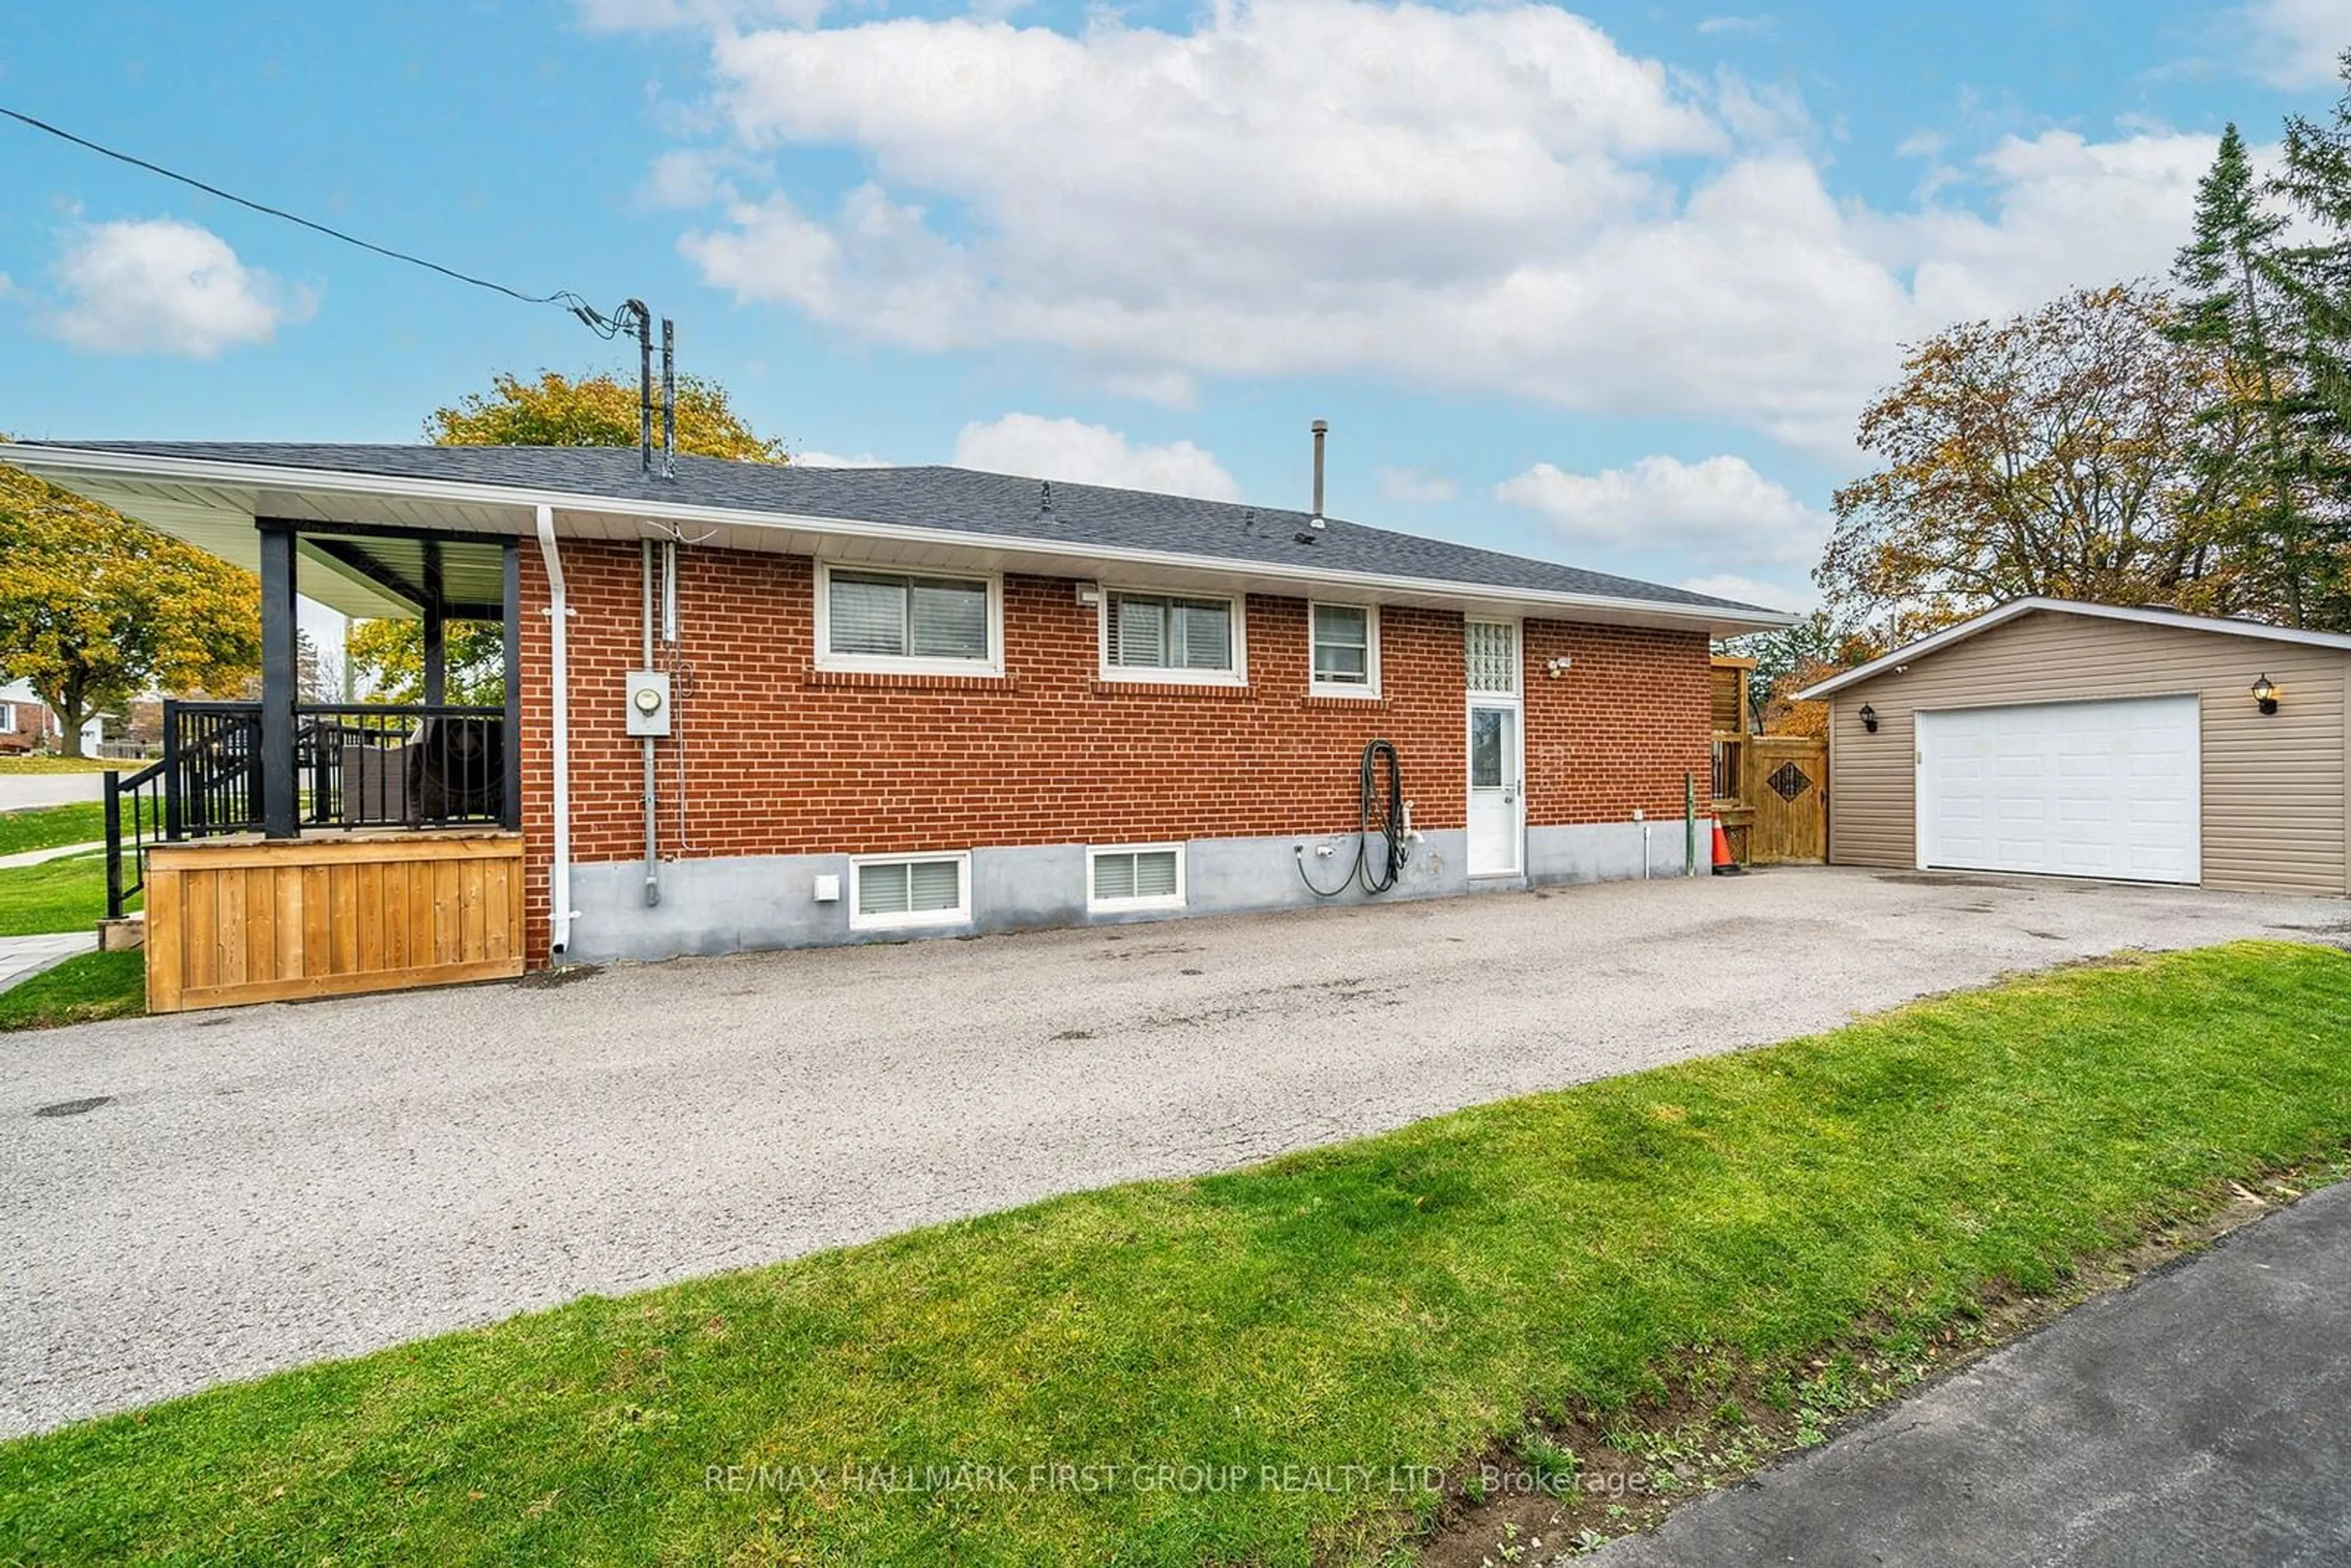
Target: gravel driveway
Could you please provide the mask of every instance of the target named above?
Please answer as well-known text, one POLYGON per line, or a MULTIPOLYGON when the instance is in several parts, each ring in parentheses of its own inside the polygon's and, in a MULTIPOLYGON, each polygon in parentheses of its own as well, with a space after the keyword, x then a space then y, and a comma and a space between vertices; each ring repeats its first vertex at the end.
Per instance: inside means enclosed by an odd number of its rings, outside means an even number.
POLYGON ((557 986, 507 985, 129 1021, 0 1040, 0 1435, 562 1302, 766 1261, 1079 1187, 1231 1166, 1496 1098, 1811 1031, 1905 998, 2127 946, 2184 947, 2259 934, 2343 940, 2346 904, 2069 883, 1809 870, 949 942, 791 953, 617 969, 557 986), (111 1101, 82 1114, 38 1115, 37 1109, 101 1095, 111 1101))

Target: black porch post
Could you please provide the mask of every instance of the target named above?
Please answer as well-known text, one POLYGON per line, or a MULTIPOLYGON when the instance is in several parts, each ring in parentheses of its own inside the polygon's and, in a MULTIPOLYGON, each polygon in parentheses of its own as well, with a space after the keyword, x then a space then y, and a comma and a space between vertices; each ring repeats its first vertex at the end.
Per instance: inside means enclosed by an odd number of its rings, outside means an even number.
POLYGON ((299 835, 296 762, 296 709, 298 689, 294 536, 291 529, 264 522, 259 529, 262 650, 262 685, 260 757, 264 832, 270 839, 291 839, 299 835))
POLYGON ((502 565, 504 612, 503 663, 504 688, 504 785, 502 794, 502 826, 508 831, 519 831, 521 824, 521 701, 519 540, 509 540, 504 545, 502 565))
POLYGON ((424 601, 423 608, 424 705, 438 707, 445 702, 445 639, 444 576, 441 546, 437 540, 427 539, 422 544, 424 601))

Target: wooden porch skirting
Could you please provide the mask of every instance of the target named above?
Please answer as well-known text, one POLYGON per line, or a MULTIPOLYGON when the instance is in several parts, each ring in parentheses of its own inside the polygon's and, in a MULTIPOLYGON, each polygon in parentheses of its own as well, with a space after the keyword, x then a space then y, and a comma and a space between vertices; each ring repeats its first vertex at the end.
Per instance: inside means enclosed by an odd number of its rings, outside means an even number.
POLYGON ((520 834, 475 831, 441 833, 391 832, 280 841, 245 838, 157 846, 150 852, 146 878, 147 1009, 154 1013, 392 989, 517 976, 523 972, 523 846, 520 834))

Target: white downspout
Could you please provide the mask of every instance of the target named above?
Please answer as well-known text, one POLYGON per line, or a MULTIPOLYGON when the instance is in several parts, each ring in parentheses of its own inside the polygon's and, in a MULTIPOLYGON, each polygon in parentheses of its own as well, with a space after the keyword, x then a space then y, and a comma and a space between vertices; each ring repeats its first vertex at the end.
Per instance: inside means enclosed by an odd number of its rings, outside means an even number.
POLYGON ((568 606, 565 581, 555 537, 552 506, 542 504, 537 507, 537 532, 549 583, 550 654, 554 848, 550 873, 551 957, 559 959, 567 952, 573 915, 570 883, 570 812, 569 760, 568 653, 568 606))

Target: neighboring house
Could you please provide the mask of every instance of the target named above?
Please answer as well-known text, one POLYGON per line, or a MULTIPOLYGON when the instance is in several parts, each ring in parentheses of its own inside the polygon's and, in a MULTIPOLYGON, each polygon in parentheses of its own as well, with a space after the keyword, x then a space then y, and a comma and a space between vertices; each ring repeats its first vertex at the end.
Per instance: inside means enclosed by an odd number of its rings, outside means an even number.
POLYGON ((12 461, 261 572, 267 692, 248 723, 264 801, 208 807, 205 821, 300 831, 380 820, 504 822, 519 832, 523 902, 513 962, 664 956, 1294 906, 1367 895, 1353 883, 1366 771, 1385 800, 1381 738, 1394 743, 1412 822, 1391 897, 1681 872, 1693 779, 1703 855, 1709 796, 1709 638, 1788 623, 1787 615, 1678 590, 1280 509, 942 468, 824 470, 678 458, 674 479, 643 473, 633 450, 140 444, 12 447, 12 461), (513 686, 507 709, 443 716, 437 739, 387 714, 300 705, 290 685, 296 570, 303 594, 349 613, 507 620, 513 686), (440 788, 484 757, 503 758, 501 778, 440 788), (366 747, 404 737, 381 764, 366 747))
POLYGON ((1799 698, 1830 703, 1830 858, 1834 863, 2031 873, 2343 896, 2351 890, 2351 798, 2346 795, 2346 734, 2351 734, 2351 637, 2140 609, 2029 599, 2013 601, 1809 688, 1799 698))
MULTIPOLYGON (((0 754, 16 755, 57 749, 65 731, 56 714, 22 682, 0 686, 0 754)), ((102 734, 102 720, 95 716, 87 721, 83 729, 84 751, 91 756, 102 734)))

